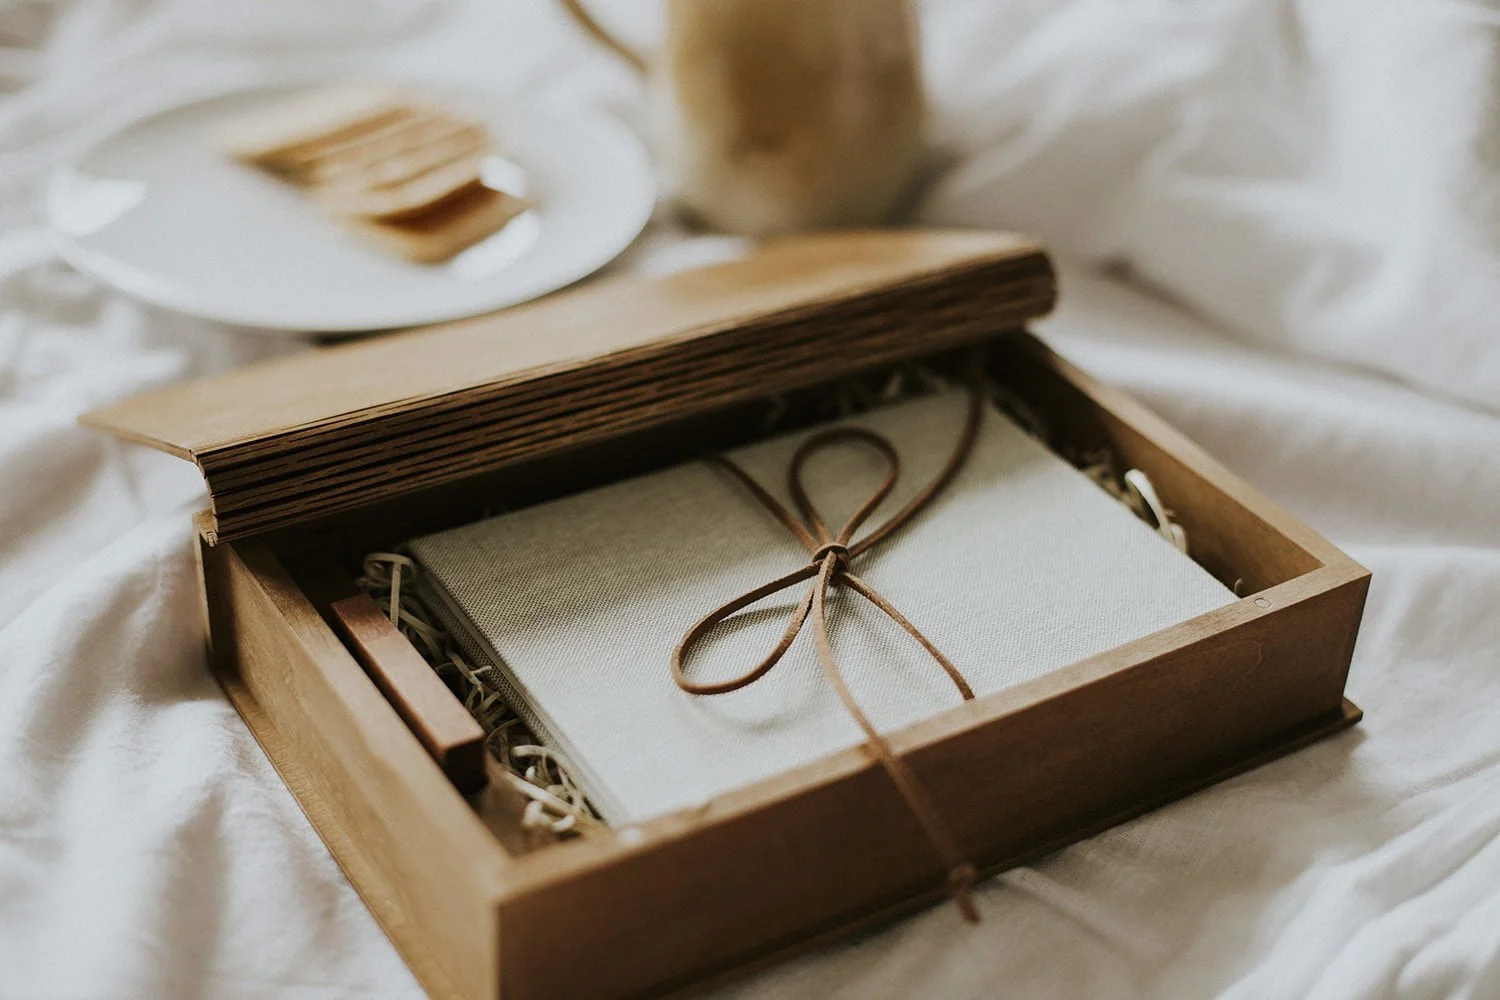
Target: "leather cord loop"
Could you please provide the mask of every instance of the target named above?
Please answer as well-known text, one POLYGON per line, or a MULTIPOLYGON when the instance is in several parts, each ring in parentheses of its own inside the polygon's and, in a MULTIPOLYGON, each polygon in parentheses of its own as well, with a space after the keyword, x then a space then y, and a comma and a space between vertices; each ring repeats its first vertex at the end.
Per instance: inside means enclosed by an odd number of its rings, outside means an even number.
POLYGON ((733 599, 708 613, 685 632, 672 653, 671 670, 680 689, 699 696, 726 693, 748 686, 766 674, 782 659, 810 617, 813 644, 823 672, 846 710, 865 735, 867 749, 883 767, 948 871, 947 886, 967 921, 979 921, 970 888, 977 874, 911 769, 864 713, 844 680, 833 653, 827 627, 827 607, 830 588, 839 584, 870 602, 916 640, 949 677, 964 700, 975 697, 965 677, 922 632, 865 581, 850 571, 851 562, 906 524, 954 479, 971 453, 982 418, 983 400, 978 390, 971 387, 964 426, 946 465, 902 508, 856 542, 853 536, 893 490, 900 476, 900 457, 889 439, 863 428, 833 428, 809 437, 795 452, 788 469, 788 489, 798 512, 792 513, 737 464, 720 455, 708 460, 731 475, 809 551, 810 563, 733 599), (698 683, 687 678, 684 663, 695 645, 722 622, 753 604, 810 579, 814 582, 792 614, 779 641, 766 657, 745 673, 725 681, 698 683), (886 460, 887 476, 835 535, 830 531, 803 486, 803 470, 813 457, 833 445, 855 442, 874 449, 886 460))

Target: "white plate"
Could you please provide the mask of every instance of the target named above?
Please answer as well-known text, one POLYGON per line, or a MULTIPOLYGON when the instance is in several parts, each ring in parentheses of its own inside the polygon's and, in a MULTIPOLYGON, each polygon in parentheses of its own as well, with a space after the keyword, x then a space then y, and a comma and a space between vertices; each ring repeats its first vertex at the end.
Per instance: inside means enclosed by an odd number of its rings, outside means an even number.
MULTIPOLYGON (((508 105, 503 97, 445 93, 440 98, 485 122, 510 160, 524 171, 533 208, 491 237, 441 265, 408 263, 364 242, 321 213, 293 187, 230 159, 214 148, 214 128, 236 114, 286 98, 299 88, 264 88, 198 100, 137 120, 103 138, 51 178, 46 205, 62 256, 75 267, 144 300, 179 311, 240 325, 292 331, 345 332, 421 324, 473 315, 527 300, 578 280, 609 262, 638 236, 653 210, 654 185, 646 152, 627 129, 604 115, 569 112, 566 116, 508 105)), ((505 171, 504 159, 488 165, 505 171)))

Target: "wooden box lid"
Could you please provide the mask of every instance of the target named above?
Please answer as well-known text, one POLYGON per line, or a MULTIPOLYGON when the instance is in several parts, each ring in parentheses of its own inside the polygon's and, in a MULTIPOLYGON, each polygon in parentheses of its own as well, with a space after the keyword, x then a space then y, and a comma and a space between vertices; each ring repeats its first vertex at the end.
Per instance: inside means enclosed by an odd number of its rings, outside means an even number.
POLYGON ((195 461, 205 477, 214 507, 203 531, 210 542, 251 535, 625 434, 681 417, 988 337, 1046 313, 1055 301, 1055 276, 1039 244, 1005 233, 908 230, 822 234, 775 241, 745 260, 665 277, 608 279, 495 314, 307 352, 147 394, 84 415, 82 422, 195 461))

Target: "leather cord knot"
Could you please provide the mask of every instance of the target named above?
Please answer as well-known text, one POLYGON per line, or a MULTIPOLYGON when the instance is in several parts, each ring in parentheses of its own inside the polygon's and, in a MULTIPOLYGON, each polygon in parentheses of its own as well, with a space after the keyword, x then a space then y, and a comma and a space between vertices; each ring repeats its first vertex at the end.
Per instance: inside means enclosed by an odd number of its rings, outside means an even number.
POLYGON ((890 745, 864 713, 845 682, 832 651, 827 626, 827 602, 834 583, 865 598, 908 633, 946 673, 964 700, 975 697, 965 677, 914 625, 849 567, 854 560, 903 526, 951 482, 966 461, 976 439, 983 410, 982 395, 971 387, 964 427, 946 464, 904 507, 856 542, 852 537, 892 491, 900 475, 900 459, 889 440, 867 429, 846 427, 828 429, 806 439, 791 458, 787 483, 798 513, 789 510, 737 464, 720 455, 708 460, 728 472, 810 552, 810 563, 720 605, 688 629, 673 650, 671 668, 678 687, 692 695, 722 694, 748 686, 770 671, 787 652, 810 617, 816 655, 823 672, 846 710, 865 734, 865 747, 884 769, 948 872, 947 887, 967 921, 979 920, 969 889, 977 875, 908 764, 890 745), (692 648, 722 621, 763 599, 809 579, 814 582, 791 617, 781 639, 765 658, 741 676, 718 682, 700 683, 688 679, 683 665, 692 648), (835 535, 831 532, 806 493, 801 473, 810 458, 832 445, 847 442, 862 444, 880 453, 887 463, 887 476, 835 535))
POLYGON ((833 555, 841 568, 847 568, 850 556, 849 546, 833 540, 822 545, 812 553, 811 561, 816 564, 822 562, 826 556, 833 555))

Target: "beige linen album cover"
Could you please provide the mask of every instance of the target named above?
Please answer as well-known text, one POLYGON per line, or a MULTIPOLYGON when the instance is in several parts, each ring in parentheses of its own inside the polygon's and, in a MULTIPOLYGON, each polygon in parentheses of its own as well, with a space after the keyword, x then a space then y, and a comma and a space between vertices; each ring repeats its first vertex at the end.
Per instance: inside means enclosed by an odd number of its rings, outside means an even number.
MULTIPOLYGON (((746 689, 709 697, 684 693, 671 678, 670 654, 685 631, 712 608, 809 562, 807 551, 730 474, 705 462, 693 462, 411 541, 428 599, 465 652, 500 667, 516 709, 542 737, 570 758, 595 807, 612 824, 634 822, 691 805, 863 741, 815 661, 807 629, 777 667, 746 689)), ((876 588, 952 661, 980 696, 1010 687, 1229 603, 1234 595, 1090 480, 988 405, 973 450, 957 477, 904 528, 855 560, 852 570, 876 588)), ((881 730, 898 729, 961 703, 952 683, 912 638, 865 600, 834 588, 829 629, 839 667, 864 711, 881 730)), ((927 483, 948 458, 965 419, 966 393, 946 391, 882 407, 840 423, 872 429, 892 442, 903 461, 900 482, 866 524, 878 525, 927 483)), ((804 583, 739 614, 695 649, 689 668, 695 682, 739 676, 775 646, 806 587, 804 583)), ((803 474, 811 499, 834 530, 871 494, 886 468, 873 450, 850 444, 817 454, 803 474)), ((789 457, 814 428, 739 448, 730 456, 786 505, 789 457)))

